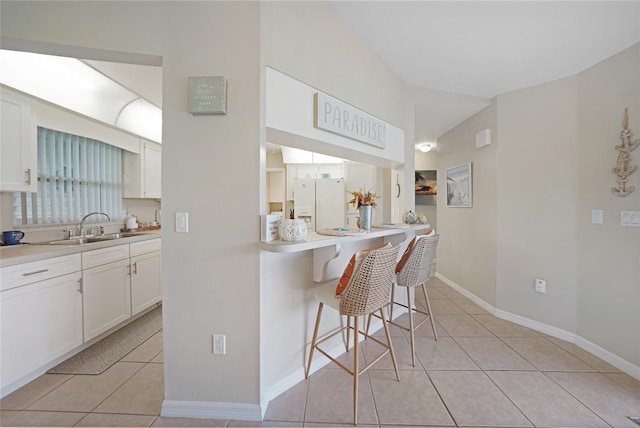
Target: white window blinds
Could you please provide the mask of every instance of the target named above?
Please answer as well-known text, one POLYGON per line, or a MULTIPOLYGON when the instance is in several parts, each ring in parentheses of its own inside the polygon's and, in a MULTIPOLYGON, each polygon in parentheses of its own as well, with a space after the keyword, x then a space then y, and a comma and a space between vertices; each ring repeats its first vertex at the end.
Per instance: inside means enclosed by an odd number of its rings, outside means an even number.
POLYGON ((85 214, 95 211, 104 212, 110 215, 112 219, 122 218, 121 149, 96 140, 39 127, 38 132, 38 193, 14 193, 14 225, 39 224, 59 224, 78 223, 85 214))

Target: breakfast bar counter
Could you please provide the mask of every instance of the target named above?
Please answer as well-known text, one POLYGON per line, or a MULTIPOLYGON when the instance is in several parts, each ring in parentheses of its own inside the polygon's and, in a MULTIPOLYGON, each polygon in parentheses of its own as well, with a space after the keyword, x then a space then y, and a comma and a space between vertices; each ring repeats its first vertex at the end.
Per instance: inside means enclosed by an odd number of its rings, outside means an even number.
POLYGON ((415 224, 407 227, 389 228, 372 228, 370 232, 365 233, 353 236, 331 236, 323 235, 313 232, 309 232, 307 236, 303 241, 293 242, 280 240, 276 240, 260 243, 260 249, 271 252, 281 253, 285 253, 301 251, 325 247, 347 242, 351 242, 383 237, 387 237, 400 234, 408 234, 412 235, 417 232, 430 229, 430 225, 426 224, 415 224))
MULTIPOLYGON (((263 366, 267 368, 263 373, 261 383, 266 403, 305 378, 305 369, 318 306, 315 294, 316 287, 334 287, 354 252, 381 246, 388 242, 401 246, 398 253, 402 254, 413 236, 429 232, 430 225, 415 225, 402 225, 396 228, 374 228, 369 232, 351 236, 328 236, 309 232, 304 241, 292 242, 277 240, 259 243, 261 269, 260 273, 261 293, 260 299, 261 359, 263 366)), ((319 330, 321 335, 342 325, 341 316, 335 311, 326 310, 319 330)), ((326 342, 327 349, 334 357, 345 352, 344 342, 336 337, 326 342)), ((321 355, 312 365, 312 372, 322 367, 328 360, 321 355)), ((381 328, 381 323, 377 320, 371 324, 371 332, 381 328)), ((402 315, 403 310, 395 310, 394 318, 402 315)), ((398 293, 398 300, 405 302, 403 293, 398 293)))
POLYGON ((418 233, 431 229, 429 224, 417 224, 415 225, 405 225, 395 228, 372 228, 370 232, 349 236, 331 236, 323 235, 313 232, 309 232, 305 240, 296 242, 277 240, 260 243, 260 250, 275 253, 294 253, 313 249, 313 280, 318 283, 340 276, 349 259, 354 252, 362 249, 362 245, 372 246, 368 241, 381 238, 383 243, 390 242, 394 245, 402 244, 400 249, 401 255, 409 241, 418 233))

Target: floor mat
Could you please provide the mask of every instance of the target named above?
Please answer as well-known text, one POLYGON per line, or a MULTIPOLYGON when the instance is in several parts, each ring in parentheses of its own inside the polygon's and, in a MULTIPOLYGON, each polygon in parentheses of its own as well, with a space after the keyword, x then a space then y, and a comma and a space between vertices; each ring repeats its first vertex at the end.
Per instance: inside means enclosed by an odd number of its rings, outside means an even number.
POLYGON ((138 346, 162 329, 162 307, 160 306, 144 315, 84 350, 54 367, 47 372, 51 374, 82 374, 95 375, 100 374, 138 346))

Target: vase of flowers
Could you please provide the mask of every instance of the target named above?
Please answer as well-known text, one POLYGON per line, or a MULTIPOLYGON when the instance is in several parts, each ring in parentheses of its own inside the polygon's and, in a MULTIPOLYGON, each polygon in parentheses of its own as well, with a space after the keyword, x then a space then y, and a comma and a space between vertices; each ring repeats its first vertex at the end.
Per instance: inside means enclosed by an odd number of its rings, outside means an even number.
POLYGON ((349 191, 353 198, 348 203, 359 209, 359 228, 368 231, 370 231, 373 219, 373 209, 377 206, 375 199, 380 197, 370 190, 365 192, 362 188, 357 191, 349 191))

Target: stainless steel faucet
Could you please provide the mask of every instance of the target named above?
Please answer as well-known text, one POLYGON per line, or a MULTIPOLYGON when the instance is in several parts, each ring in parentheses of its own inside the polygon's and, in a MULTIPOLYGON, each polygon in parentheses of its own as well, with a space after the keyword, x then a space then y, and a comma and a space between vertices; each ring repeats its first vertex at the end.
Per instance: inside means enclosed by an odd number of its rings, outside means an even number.
POLYGON ((101 212, 91 212, 83 217, 81 221, 79 226, 81 235, 81 237, 85 237, 85 233, 83 227, 85 220, 89 217, 93 215, 102 215, 106 217, 107 217, 108 221, 112 221, 109 215, 105 213, 101 212))

